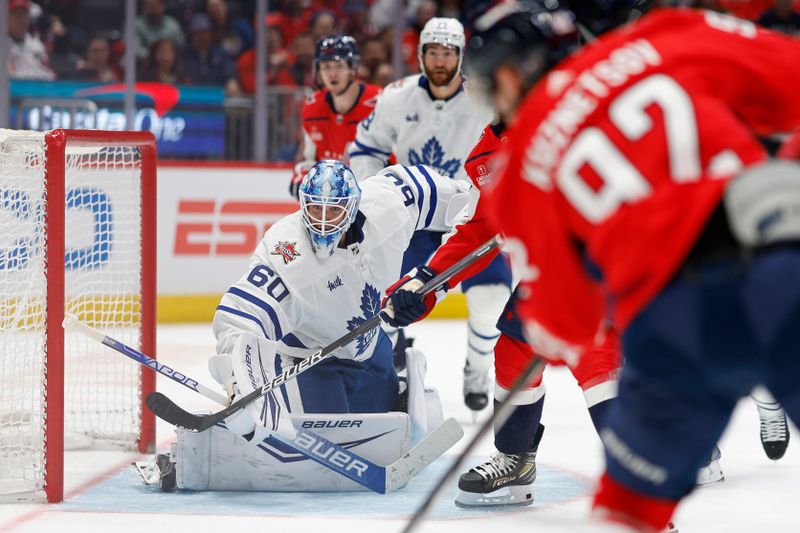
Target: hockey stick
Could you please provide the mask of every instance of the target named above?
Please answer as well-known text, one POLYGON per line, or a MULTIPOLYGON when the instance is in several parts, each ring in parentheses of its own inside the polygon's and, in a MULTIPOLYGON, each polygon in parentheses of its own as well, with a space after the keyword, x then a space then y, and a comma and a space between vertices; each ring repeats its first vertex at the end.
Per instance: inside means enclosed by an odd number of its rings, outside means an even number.
MULTIPOLYGON (((399 459, 385 467, 376 464, 350 450, 344 448, 307 429, 297 427, 294 440, 274 432, 268 438, 282 443, 308 458, 378 493, 385 494, 403 486, 413 477, 445 452, 463 436, 463 430, 452 417, 427 435, 399 459), (329 453, 319 453, 321 443, 329 453)), ((224 396, 166 365, 81 322, 72 315, 65 317, 63 324, 65 331, 76 331, 132 359, 138 363, 222 405, 228 403, 224 396)))
MULTIPOLYGON (((289 368, 259 388, 244 396, 221 411, 207 415, 194 414, 184 410, 162 393, 154 392, 148 395, 146 403, 156 416, 174 425, 190 431, 200 432, 207 430, 250 404, 270 391, 315 365, 342 347, 379 325, 381 321, 380 314, 376 315, 363 323, 329 345, 289 368)), ((425 294, 437 289, 462 270, 495 248, 499 245, 499 237, 495 236, 478 248, 420 287, 417 292, 421 294, 425 294)))
POLYGON ((540 357, 534 356, 510 389, 507 397, 501 405, 484 423, 438 482, 401 533, 411 533, 419 526, 430 509, 432 504, 441 492, 448 481, 458 471, 465 460, 484 436, 495 424, 502 426, 517 406, 512 404, 512 400, 525 386, 535 374, 541 370, 545 363, 540 357))

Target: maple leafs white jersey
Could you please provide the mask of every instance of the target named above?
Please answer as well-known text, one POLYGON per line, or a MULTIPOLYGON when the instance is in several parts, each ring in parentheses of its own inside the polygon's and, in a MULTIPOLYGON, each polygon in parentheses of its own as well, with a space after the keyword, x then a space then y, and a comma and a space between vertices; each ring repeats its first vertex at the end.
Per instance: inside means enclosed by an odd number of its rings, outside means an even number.
POLYGON ((413 165, 423 164, 432 168, 442 175, 460 179, 467 179, 464 163, 469 153, 480 137, 482 130, 492 120, 492 111, 470 97, 463 84, 453 96, 445 100, 436 100, 429 91, 427 77, 419 74, 401 79, 387 86, 378 99, 375 110, 358 125, 356 137, 348 150, 349 164, 358 181, 375 174, 386 165, 390 154, 394 154, 398 163, 413 165))
MULTIPOLYGON (((295 357, 307 357, 378 314, 385 289, 400 278, 402 258, 414 231, 424 229, 447 231, 457 222, 456 216, 468 203, 469 185, 442 176, 427 167, 395 165, 383 170, 361 184, 362 195, 357 216, 346 235, 347 245, 338 247, 330 258, 320 259, 314 253, 299 211, 285 217, 269 228, 252 257, 247 272, 223 297, 213 321, 218 353, 231 353, 237 337, 244 330, 276 342, 278 353, 295 357)), ((336 352, 335 357, 364 361, 373 355, 378 327, 336 352)))

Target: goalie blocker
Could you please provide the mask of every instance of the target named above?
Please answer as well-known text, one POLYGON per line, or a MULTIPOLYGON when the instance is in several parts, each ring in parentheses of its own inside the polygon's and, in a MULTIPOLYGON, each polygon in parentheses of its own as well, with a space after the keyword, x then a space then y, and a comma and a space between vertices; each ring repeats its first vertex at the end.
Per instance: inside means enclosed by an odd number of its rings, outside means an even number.
MULTIPOLYGON (((185 490, 300 492, 365 491, 365 487, 317 463, 281 442, 277 435, 265 439, 255 446, 227 430, 220 424, 205 432, 193 432, 176 428, 177 442, 172 446, 171 455, 176 471, 177 488, 185 490)), ((369 465, 342 450, 338 450, 302 431, 307 429, 347 450, 351 450, 365 459, 379 465, 388 465, 402 456, 425 435, 443 424, 442 412, 437 390, 424 387, 425 359, 421 352, 410 347, 407 352, 408 362, 408 412, 394 412, 371 414, 292 414, 292 421, 297 431, 291 444, 361 476, 368 476, 369 465)))

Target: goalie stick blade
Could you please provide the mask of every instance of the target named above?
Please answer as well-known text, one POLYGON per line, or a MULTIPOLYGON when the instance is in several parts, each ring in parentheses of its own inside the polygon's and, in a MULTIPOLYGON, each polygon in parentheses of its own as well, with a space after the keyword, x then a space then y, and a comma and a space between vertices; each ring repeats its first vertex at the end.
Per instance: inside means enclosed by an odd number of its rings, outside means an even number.
POLYGON ((416 445, 399 459, 386 467, 386 494, 404 486, 413 477, 436 460, 461 439, 464 434, 463 430, 454 418, 449 418, 441 425, 425 437, 416 445))
POLYGON ((206 416, 193 414, 181 408, 166 396, 159 392, 153 392, 148 395, 146 399, 146 404, 151 411, 159 418, 173 425, 189 431, 198 432, 208 429, 217 423, 222 421, 226 416, 217 417, 218 413, 206 416))

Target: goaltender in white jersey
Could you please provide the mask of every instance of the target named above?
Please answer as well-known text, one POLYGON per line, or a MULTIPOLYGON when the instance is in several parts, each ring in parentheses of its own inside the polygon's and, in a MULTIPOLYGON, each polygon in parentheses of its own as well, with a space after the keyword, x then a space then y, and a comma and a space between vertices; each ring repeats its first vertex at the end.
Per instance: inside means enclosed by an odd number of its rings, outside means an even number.
MULTIPOLYGON (((339 161, 324 160, 313 166, 300 186, 301 210, 282 218, 267 231, 251 259, 247 272, 223 297, 212 322, 219 355, 209 363, 213 375, 231 394, 245 394, 282 370, 321 349, 380 312, 384 289, 400 278, 402 257, 414 231, 426 228, 445 230, 458 223, 469 200, 469 185, 449 179, 426 167, 395 165, 382 170, 359 186, 349 168, 339 161)), ((281 387, 280 393, 266 397, 272 412, 262 406, 250 411, 262 426, 275 425, 274 412, 287 404, 291 413, 379 413, 391 410, 398 396, 398 378, 392 363, 391 346, 381 328, 375 328, 281 387)), ((243 435, 253 430, 253 420, 227 420, 229 428, 243 435)))

